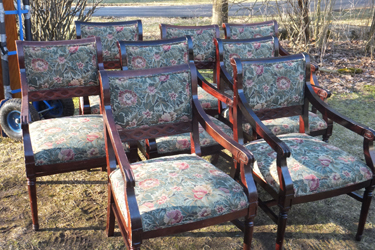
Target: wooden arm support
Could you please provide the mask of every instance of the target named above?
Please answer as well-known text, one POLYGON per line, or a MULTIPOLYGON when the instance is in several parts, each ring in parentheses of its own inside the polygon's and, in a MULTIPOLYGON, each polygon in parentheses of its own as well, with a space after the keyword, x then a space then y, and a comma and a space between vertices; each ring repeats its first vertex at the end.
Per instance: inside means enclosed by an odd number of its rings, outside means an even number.
POLYGON ((248 192, 248 198, 250 203, 257 202, 258 197, 255 184, 252 176, 253 172, 254 157, 250 151, 243 146, 239 144, 223 132, 212 122, 204 111, 197 98, 193 98, 193 105, 195 114, 197 115, 198 121, 205 130, 211 137, 232 154, 235 161, 240 163, 241 177, 242 184, 245 186, 248 192))
POLYGON ((198 83, 201 88, 216 98, 220 101, 231 107, 233 106, 233 101, 231 96, 227 95, 211 85, 211 83, 210 85, 206 79, 198 72, 197 75, 198 79, 198 83))

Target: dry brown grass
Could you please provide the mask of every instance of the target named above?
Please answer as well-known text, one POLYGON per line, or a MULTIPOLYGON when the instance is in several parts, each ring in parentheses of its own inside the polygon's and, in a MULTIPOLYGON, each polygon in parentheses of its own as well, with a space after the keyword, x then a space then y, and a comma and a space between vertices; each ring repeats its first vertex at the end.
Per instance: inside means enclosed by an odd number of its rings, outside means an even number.
MULTIPOLYGON (((0 249, 122 249, 126 247, 117 228, 115 237, 109 238, 105 237, 107 192, 106 188, 107 178, 106 173, 97 170, 76 172, 39 178, 37 186, 40 226, 41 230, 37 232, 31 230, 31 215, 27 190, 23 158, 23 147, 21 143, 16 143, 6 138, 0 138, 0 249)), ((360 204, 346 195, 325 200, 294 206, 289 214, 288 226, 286 230, 285 249, 358 249, 362 250, 373 249, 375 245, 375 208, 373 203, 369 214, 363 239, 360 243, 354 240, 359 216, 360 204)), ((220 225, 167 237, 145 240, 143 244, 144 249, 241 249, 243 233, 231 224, 227 223, 220 225)), ((348 94, 336 94, 328 101, 332 106, 351 118, 375 128, 374 104, 375 92, 374 84, 370 83, 366 88, 359 92, 348 94)), ((255 221, 253 249, 274 249, 276 226, 260 209, 255 221)), ((336 125, 330 142, 362 158, 361 149, 361 139, 356 135, 336 125)), ((169 19, 143 18, 145 39, 159 38, 158 23, 162 22, 176 24, 197 25, 202 25, 210 21, 204 18, 196 19, 169 19)), ((221 158, 217 167, 227 171, 230 164, 221 158)), ((260 197, 266 194, 260 190, 260 197)))

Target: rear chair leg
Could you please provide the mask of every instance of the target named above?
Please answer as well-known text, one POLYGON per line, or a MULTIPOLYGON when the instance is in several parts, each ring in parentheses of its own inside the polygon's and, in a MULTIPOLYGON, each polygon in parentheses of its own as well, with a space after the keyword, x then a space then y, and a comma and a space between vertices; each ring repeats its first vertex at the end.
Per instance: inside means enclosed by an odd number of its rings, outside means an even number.
POLYGON ((108 183, 108 196, 107 215, 107 221, 106 232, 108 237, 110 237, 114 235, 115 217, 112 207, 113 204, 114 206, 114 199, 112 194, 111 185, 112 184, 108 183))
POLYGON ((32 216, 33 228, 36 232, 37 231, 39 230, 38 217, 37 203, 36 186, 36 178, 28 178, 28 188, 30 203, 32 216))
POLYGON ((361 211, 360 216, 359 223, 356 236, 356 240, 359 241, 361 240, 365 225, 367 216, 369 211, 370 203, 371 205, 372 196, 372 192, 374 188, 375 187, 369 187, 367 188, 366 188, 364 193, 363 195, 363 199, 361 211))

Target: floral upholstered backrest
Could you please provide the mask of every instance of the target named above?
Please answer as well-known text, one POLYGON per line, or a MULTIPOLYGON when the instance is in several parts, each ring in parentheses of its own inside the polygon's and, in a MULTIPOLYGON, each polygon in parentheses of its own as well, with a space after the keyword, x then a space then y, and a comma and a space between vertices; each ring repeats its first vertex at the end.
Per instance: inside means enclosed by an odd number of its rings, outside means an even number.
POLYGON ((214 40, 217 36, 215 25, 209 28, 201 27, 197 26, 196 28, 188 28, 190 29, 183 28, 166 26, 166 36, 161 38, 165 39, 181 37, 187 35, 191 36, 193 42, 194 62, 215 62, 215 49, 214 40))
POLYGON ((189 62, 189 50, 187 40, 181 42, 175 42, 152 45, 140 46, 125 45, 126 51, 126 56, 127 66, 129 70, 142 69, 158 68, 162 67, 186 64, 189 62))
MULTIPOLYGON (((192 104, 191 73, 188 64, 180 70, 176 72, 159 73, 140 76, 114 77, 109 76, 110 101, 116 125, 120 126, 122 129, 126 129, 148 127, 155 125, 180 122, 187 122, 192 120, 192 104)), ((123 71, 117 73, 128 72, 132 71, 123 71)), ((165 70, 172 67, 164 67, 165 70)))
POLYGON ((241 26, 233 25, 228 24, 227 26, 229 27, 230 33, 230 39, 245 39, 262 37, 267 36, 275 36, 277 35, 275 31, 276 27, 275 28, 276 22, 269 22, 267 23, 261 23, 257 25, 245 25, 241 26))
POLYGON ((264 63, 248 63, 245 61, 242 65, 243 69, 243 81, 242 85, 245 96, 252 109, 256 110, 277 108, 304 104, 304 93, 306 78, 306 63, 303 57, 299 59, 291 60, 279 60, 279 62, 270 62, 270 59, 264 63))
POLYGON ((96 43, 94 41, 90 43, 82 43, 62 45, 49 45, 43 46, 37 45, 24 45, 23 47, 26 76, 26 81, 28 85, 29 91, 48 90, 59 88, 66 88, 99 85, 98 76, 98 63, 96 43))
POLYGON ((254 39, 256 40, 240 40, 234 43, 229 40, 222 40, 223 46, 223 60, 225 68, 233 78, 233 68, 230 62, 231 58, 261 58, 274 57, 275 55, 274 37, 268 37, 263 40, 254 39))
POLYGON ((130 24, 115 24, 110 26, 106 25, 95 25, 88 23, 86 24, 82 23, 80 24, 81 34, 81 38, 86 38, 95 36, 100 37, 102 42, 103 56, 103 62, 114 61, 120 61, 119 51, 117 45, 117 41, 123 40, 130 41, 138 41, 139 35, 138 22, 133 22, 130 24))

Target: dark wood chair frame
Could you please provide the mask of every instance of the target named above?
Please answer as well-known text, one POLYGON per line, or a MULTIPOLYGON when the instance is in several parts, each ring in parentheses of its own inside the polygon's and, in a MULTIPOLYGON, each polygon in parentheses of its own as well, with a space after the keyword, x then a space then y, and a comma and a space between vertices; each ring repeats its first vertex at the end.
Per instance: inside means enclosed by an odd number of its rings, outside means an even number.
MULTIPOLYGON (((159 26, 161 34, 161 39, 166 39, 166 33, 167 28, 172 28, 184 30, 185 29, 215 29, 216 34, 216 38, 220 38, 220 30, 218 25, 193 26, 181 26, 177 25, 159 24, 159 26)), ((215 74, 216 67, 215 67, 217 58, 213 62, 207 61, 198 62, 194 62, 197 69, 213 69, 213 84, 216 84, 217 79, 216 78, 216 72, 215 74)), ((210 84, 209 83, 198 71, 199 85, 201 87, 207 92, 211 94, 212 94, 213 90, 217 92, 217 89, 210 84)), ((219 114, 217 109, 205 109, 205 112, 213 116, 215 116, 219 114)), ((225 95, 224 93, 221 94, 225 95)))
POLYGON ((30 138, 29 128, 29 124, 31 121, 29 114, 29 102, 37 101, 62 99, 75 97, 93 95, 100 95, 100 86, 84 86, 48 90, 44 90, 29 92, 26 80, 26 75, 24 53, 23 47, 28 45, 44 47, 45 46, 77 44, 81 44, 91 42, 95 42, 96 44, 98 63, 98 69, 104 69, 103 65, 102 50, 100 40, 99 38, 90 38, 86 39, 48 42, 16 41, 18 60, 20 72, 20 77, 22 89, 21 124, 23 135, 24 154, 26 173, 32 215, 33 227, 34 231, 39 229, 37 204, 36 185, 36 178, 38 177, 88 169, 100 167, 105 171, 106 161, 105 157, 81 161, 44 165, 35 165, 35 161, 30 138))
MULTIPOLYGON (((266 37, 262 37, 250 39, 215 39, 216 53, 216 76, 218 89, 222 92, 226 89, 230 88, 233 92, 234 85, 234 81, 231 75, 229 74, 224 65, 224 55, 223 43, 233 43, 233 44, 241 42, 258 42, 273 39, 274 41, 274 45, 275 53, 274 57, 277 57, 281 54, 279 41, 277 37, 273 36, 266 37)), ((333 125, 333 121, 327 117, 323 115, 323 118, 327 124, 327 127, 328 128, 316 131, 311 131, 309 134, 313 136, 318 136, 322 135, 324 141, 328 141, 329 137, 332 135, 333 125)), ((322 100, 325 100, 328 96, 327 92, 320 88, 313 85, 312 87, 322 100)), ((226 105, 219 102, 219 108, 218 112, 221 114, 226 107, 226 105)), ((247 141, 250 141, 254 139, 251 135, 245 134, 244 135, 247 141)), ((228 125, 232 125, 233 123, 232 114, 229 112, 230 119, 228 125)), ((222 118, 221 121, 227 122, 226 118, 222 118)), ((316 110, 314 106, 311 109, 316 110)), ((277 24, 274 26, 277 27, 277 24)))
MULTIPOLYGON (((188 57, 190 62, 194 64, 193 57, 193 44, 190 36, 185 36, 185 37, 169 39, 148 41, 118 41, 117 46, 119 47, 120 55, 121 66, 122 70, 128 70, 127 54, 126 50, 126 46, 135 46, 133 47, 142 46, 161 46, 168 43, 176 43, 180 42, 187 41, 188 47, 188 57)), ((140 151, 149 159, 162 156, 174 155, 179 154, 188 153, 191 151, 188 149, 175 152, 158 153, 157 146, 155 138, 150 138, 146 140, 146 149, 138 144, 140 151)), ((197 72, 198 76, 198 84, 206 91, 216 98, 229 105, 232 103, 231 97, 224 94, 210 84, 197 72)), ((224 148, 220 145, 215 145, 211 146, 202 148, 202 155, 210 155, 214 152, 219 152, 224 148)))
MULTIPOLYGON (((143 28, 141 20, 134 20, 132 21, 110 22, 91 22, 75 21, 76 31, 76 35, 77 39, 81 39, 81 25, 96 26, 107 26, 126 25, 137 24, 138 30, 138 40, 141 41, 143 40, 143 28)), ((91 112, 90 105, 88 97, 82 97, 84 98, 80 98, 80 114, 90 114, 91 112)), ((121 65, 119 61, 109 61, 107 62, 103 62, 104 68, 107 69, 121 69, 121 65)))
MULTIPOLYGON (((277 153, 277 168, 280 186, 280 190, 279 194, 254 173, 254 180, 267 191, 274 199, 267 201, 259 201, 259 206, 278 226, 276 245, 276 249, 282 249, 288 212, 293 204, 303 203, 333 197, 343 194, 347 194, 356 200, 362 202, 361 212, 356 236, 356 240, 360 240, 362 236, 372 196, 372 192, 375 186, 374 173, 375 175, 375 152, 373 144, 375 137, 375 130, 360 124, 338 113, 319 98, 312 87, 311 81, 317 85, 317 79, 315 75, 311 70, 309 58, 307 54, 288 56, 287 60, 300 59, 304 56, 306 63, 306 72, 305 101, 304 105, 269 110, 253 111, 247 102, 242 89, 243 84, 242 75, 242 65, 252 63, 265 63, 262 59, 249 60, 231 59, 234 66, 234 89, 235 93, 233 114, 235 118, 234 130, 235 140, 242 144, 244 141, 242 133, 242 118, 244 117, 251 125, 254 129, 254 133, 265 140, 277 153), (356 133, 364 138, 363 145, 365 162, 371 170, 373 174, 373 178, 367 181, 338 189, 320 193, 298 197, 294 197, 293 183, 287 165, 287 159, 291 154, 287 145, 271 132, 260 120, 295 115, 300 115, 300 133, 308 132, 308 109, 309 103, 315 106, 317 110, 335 122, 356 133), (280 211, 278 217, 269 207, 278 205, 280 211), (361 196, 353 191, 365 188, 364 194, 361 196)), ((285 61, 286 58, 278 57, 279 58, 269 59, 268 62, 276 62, 285 61)))
POLYGON ((174 234, 225 222, 230 220, 236 225, 240 225, 245 234, 244 241, 244 249, 250 249, 253 229, 253 220, 255 216, 257 208, 257 193, 252 174, 252 168, 254 159, 251 153, 226 135, 215 126, 201 107, 197 97, 197 80, 196 69, 193 63, 183 65, 153 69, 115 72, 100 71, 101 78, 103 110, 107 158, 107 170, 109 175, 115 169, 118 164, 124 180, 126 188, 126 195, 125 200, 128 211, 129 224, 128 225, 120 212, 119 205, 114 198, 112 193, 111 182, 108 183, 108 193, 107 226, 106 231, 108 236, 114 236, 115 217, 117 219, 121 233, 129 249, 140 249, 141 243, 145 239, 174 234), (191 132, 192 147, 191 152, 201 156, 198 132, 198 121, 207 132, 225 148, 229 150, 233 156, 234 162, 233 173, 238 169, 241 173, 239 180, 248 198, 250 204, 248 208, 218 217, 177 226, 143 232, 141 219, 134 191, 136 183, 135 178, 125 154, 123 152, 121 144, 121 139, 141 140, 158 136, 165 136, 182 133, 191 132), (157 125, 147 128, 138 128, 119 133, 116 129, 113 115, 110 104, 110 95, 108 77, 112 77, 141 76, 147 74, 156 74, 170 72, 176 72, 191 68, 192 80, 192 90, 193 98, 192 102, 193 110, 193 120, 190 122, 183 122, 172 124, 167 124, 157 125), (238 220, 239 217, 245 217, 245 225, 241 224, 238 220))

